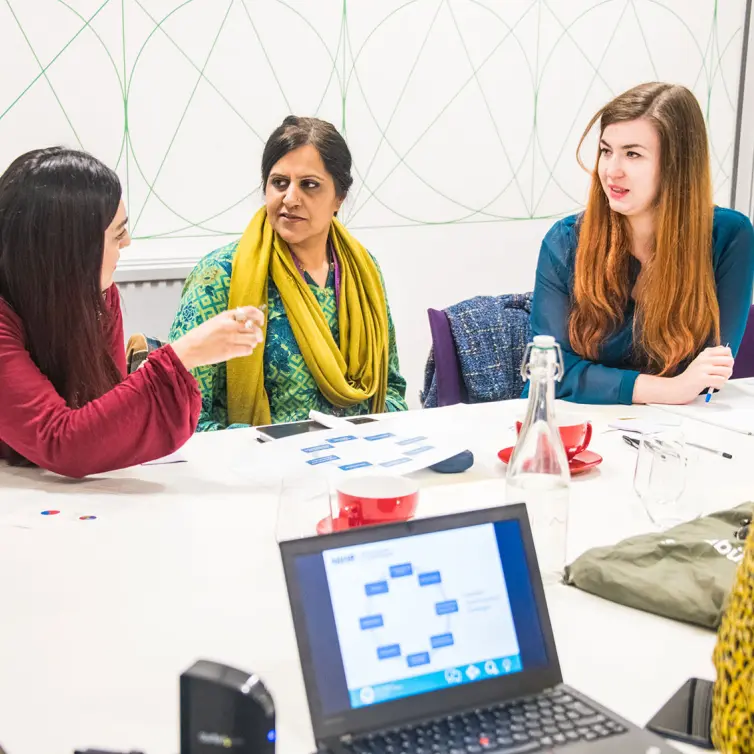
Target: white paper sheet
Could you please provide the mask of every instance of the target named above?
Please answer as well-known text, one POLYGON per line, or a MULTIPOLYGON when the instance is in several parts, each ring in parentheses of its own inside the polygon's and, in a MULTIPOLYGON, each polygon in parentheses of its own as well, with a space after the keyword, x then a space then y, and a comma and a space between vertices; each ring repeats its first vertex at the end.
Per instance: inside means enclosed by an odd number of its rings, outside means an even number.
POLYGON ((709 403, 705 402, 705 396, 699 396, 690 404, 679 406, 656 405, 665 411, 690 419, 696 420, 744 434, 754 436, 754 392, 751 387, 740 386, 736 382, 727 384, 719 393, 714 394, 709 403))
POLYGON ((271 442, 274 458, 268 459, 277 469, 291 473, 298 473, 307 469, 314 470, 337 478, 346 475, 368 473, 405 475, 432 465, 458 454, 467 448, 461 442, 423 432, 421 418, 413 422, 400 421, 400 431, 388 421, 357 425, 349 424, 341 427, 293 436, 271 442))
POLYGON ((140 465, 156 465, 187 462, 187 460, 180 450, 163 457, 145 462, 140 465))

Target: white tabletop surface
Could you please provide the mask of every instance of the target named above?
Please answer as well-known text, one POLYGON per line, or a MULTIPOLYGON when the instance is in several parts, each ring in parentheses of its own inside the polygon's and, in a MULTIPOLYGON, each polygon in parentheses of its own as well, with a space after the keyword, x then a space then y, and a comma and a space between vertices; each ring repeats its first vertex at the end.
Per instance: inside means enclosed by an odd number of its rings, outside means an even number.
MULTIPOLYGON (((36 469, 0 468, 0 741, 10 754, 70 754, 76 747, 131 748, 153 754, 176 754, 179 748, 178 678, 197 658, 214 659, 261 675, 276 699, 279 754, 309 754, 314 746, 276 537, 281 482, 271 460, 273 448, 255 442, 253 431, 237 430, 194 436, 184 449, 186 463, 137 467, 75 482, 36 469), (40 516, 47 509, 61 510, 58 516, 40 516), (97 515, 96 520, 80 521, 81 515, 97 515)), ((689 676, 713 678, 714 633, 613 604, 566 586, 548 587, 548 601, 565 681, 641 726, 689 676)), ((523 402, 451 407, 390 417, 390 421, 420 423, 425 431, 451 432, 475 452, 476 465, 465 474, 448 476, 426 471, 416 474, 422 486, 418 515, 424 516, 502 504, 505 496, 505 470, 495 453, 514 441, 513 420, 523 412, 523 402)), ((623 443, 620 432, 606 432, 608 420, 629 416, 658 417, 658 408, 570 406, 594 422, 592 449, 605 457, 600 467, 572 482, 569 533, 569 560, 592 546, 608 544, 652 528, 631 485, 636 452, 623 443)), ((714 511, 752 499, 750 459, 754 457, 754 438, 684 419, 686 437, 733 452, 731 461, 699 451, 690 465, 690 482, 684 499, 689 511, 714 511)))

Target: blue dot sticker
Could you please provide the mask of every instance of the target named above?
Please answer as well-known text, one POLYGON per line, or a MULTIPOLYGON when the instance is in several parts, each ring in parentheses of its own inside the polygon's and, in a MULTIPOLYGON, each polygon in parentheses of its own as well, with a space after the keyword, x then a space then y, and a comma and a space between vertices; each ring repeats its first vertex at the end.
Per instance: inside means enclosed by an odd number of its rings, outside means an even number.
POLYGON ((41 512, 41 515, 48 516, 58 515, 61 512, 58 510, 46 510, 41 512))

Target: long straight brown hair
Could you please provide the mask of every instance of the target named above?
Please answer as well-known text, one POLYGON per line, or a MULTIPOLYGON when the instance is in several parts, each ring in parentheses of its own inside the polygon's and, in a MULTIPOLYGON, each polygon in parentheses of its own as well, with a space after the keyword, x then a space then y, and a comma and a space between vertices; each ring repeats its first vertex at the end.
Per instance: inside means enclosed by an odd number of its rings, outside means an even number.
MULTIPOLYGON (((706 128, 702 111, 694 95, 686 87, 662 83, 644 83, 618 96, 592 117, 579 142, 578 161, 584 140, 599 119, 600 136, 610 124, 644 118, 656 128, 660 142, 660 182, 656 200, 654 247, 648 262, 643 265, 641 283, 637 295, 634 329, 635 357, 651 374, 670 375, 712 341, 719 344, 719 312, 712 261, 713 196, 706 128)), ((572 348, 583 357, 596 361, 602 342, 621 325, 630 294, 631 235, 627 218, 611 209, 598 175, 599 157, 598 150, 587 206, 581 220, 575 263, 574 292, 569 321, 569 337, 572 348)))
POLYGON ((27 348, 35 364, 72 408, 80 407, 111 389, 121 378, 107 347, 104 331, 108 323, 101 287, 104 235, 118 210, 122 188, 115 173, 89 154, 57 147, 30 151, 16 159, 0 177, 0 295, 17 313, 23 324, 27 348))

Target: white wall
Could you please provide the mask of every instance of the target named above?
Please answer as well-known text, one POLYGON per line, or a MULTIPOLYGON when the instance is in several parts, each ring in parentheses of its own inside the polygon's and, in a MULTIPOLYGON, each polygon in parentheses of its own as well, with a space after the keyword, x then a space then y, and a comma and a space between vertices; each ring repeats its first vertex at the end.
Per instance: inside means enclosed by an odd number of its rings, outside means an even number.
MULTIPOLYGON (((66 0, 8 0, 0 9, 0 165, 27 148, 60 142, 88 149, 118 169, 125 187, 134 243, 122 260, 122 280, 181 277, 200 255, 240 234, 260 200, 258 165, 266 135, 290 112, 326 117, 344 131, 355 156, 356 183, 342 218, 382 263, 397 327, 401 356, 414 404, 429 343, 426 307, 441 307, 475 294, 531 289, 539 242, 553 218, 578 209, 585 194, 586 177, 575 164, 574 150, 582 129, 593 112, 611 97, 640 81, 662 79, 692 86, 708 117, 717 200, 729 203, 745 0, 475 0, 66 0)), ((124 290, 127 326, 165 334, 176 291, 158 286, 124 290)))

